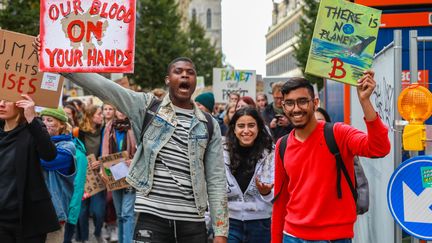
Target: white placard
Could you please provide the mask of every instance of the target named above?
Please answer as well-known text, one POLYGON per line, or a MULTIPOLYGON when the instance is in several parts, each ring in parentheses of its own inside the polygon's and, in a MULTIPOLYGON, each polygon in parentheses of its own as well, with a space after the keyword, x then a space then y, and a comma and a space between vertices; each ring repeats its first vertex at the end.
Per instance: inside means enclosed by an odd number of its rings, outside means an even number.
POLYGON ((60 80, 60 74, 48 73, 47 72, 43 74, 43 77, 41 83, 41 89, 43 89, 53 91, 57 91, 59 82, 60 80))
POLYGON ((213 91, 215 98, 215 102, 222 103, 227 103, 229 99, 229 94, 233 92, 239 93, 241 97, 245 96, 249 96, 255 100, 256 92, 256 70, 240 70, 217 68, 213 68, 213 91))

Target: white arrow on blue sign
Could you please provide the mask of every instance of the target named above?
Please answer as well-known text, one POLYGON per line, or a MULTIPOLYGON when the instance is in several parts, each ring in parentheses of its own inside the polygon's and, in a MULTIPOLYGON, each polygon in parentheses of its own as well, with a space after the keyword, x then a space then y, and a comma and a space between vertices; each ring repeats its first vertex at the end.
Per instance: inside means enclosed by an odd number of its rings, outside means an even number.
POLYGON ((388 185, 387 198, 389 209, 393 217, 400 226, 409 234, 417 238, 425 240, 432 240, 432 156, 417 156, 402 163, 394 172, 391 177, 388 185))

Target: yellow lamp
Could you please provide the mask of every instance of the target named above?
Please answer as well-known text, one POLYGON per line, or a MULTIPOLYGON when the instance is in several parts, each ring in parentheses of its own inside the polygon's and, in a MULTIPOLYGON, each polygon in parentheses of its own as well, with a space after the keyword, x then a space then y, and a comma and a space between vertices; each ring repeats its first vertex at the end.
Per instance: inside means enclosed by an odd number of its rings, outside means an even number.
POLYGON ((403 135, 403 146, 405 150, 410 150, 419 151, 424 149, 426 137, 425 128, 424 122, 431 116, 432 112, 432 93, 426 88, 416 83, 409 86, 401 92, 398 98, 398 108, 399 112, 404 119, 408 121, 409 124, 404 128, 403 135))

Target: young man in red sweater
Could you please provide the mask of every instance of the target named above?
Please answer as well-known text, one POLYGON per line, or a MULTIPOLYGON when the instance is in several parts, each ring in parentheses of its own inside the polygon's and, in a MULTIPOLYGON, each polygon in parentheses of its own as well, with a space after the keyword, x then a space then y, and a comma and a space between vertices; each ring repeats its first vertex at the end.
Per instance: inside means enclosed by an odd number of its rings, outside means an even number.
MULTIPOLYGON (((318 122, 313 114, 318 105, 318 98, 314 96, 313 88, 309 81, 303 78, 290 78, 282 88, 284 112, 295 128, 289 135, 285 152, 284 158, 280 158, 279 152, 275 157, 275 191, 276 199, 273 206, 272 227, 272 243, 330 242, 339 243, 350 243, 353 236, 353 227, 356 220, 356 204, 347 182, 342 174, 341 179, 342 198, 338 198, 336 183, 337 174, 335 158, 328 148, 324 136, 324 122, 318 122)), ((358 82, 357 93, 362 108, 367 129, 367 134, 343 123, 336 123, 334 127, 334 135, 344 163, 353 182, 355 181, 353 157, 357 155, 365 157, 382 157, 388 154, 390 150, 390 143, 388 137, 388 130, 374 109, 370 100, 371 95, 376 85, 373 71, 367 71, 358 82)), ((276 146, 275 151, 279 151, 280 139, 276 146)))

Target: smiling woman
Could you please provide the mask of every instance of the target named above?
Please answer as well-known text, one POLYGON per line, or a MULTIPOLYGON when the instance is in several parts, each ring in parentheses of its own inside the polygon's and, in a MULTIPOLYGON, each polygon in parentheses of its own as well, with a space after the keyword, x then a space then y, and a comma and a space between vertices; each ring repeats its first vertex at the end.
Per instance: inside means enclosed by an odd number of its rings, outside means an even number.
POLYGON ((266 129, 264 122, 255 107, 245 107, 236 111, 229 124, 229 129, 226 138, 226 144, 224 152, 225 166, 227 176, 228 186, 227 192, 228 196, 228 207, 230 211, 230 225, 228 242, 243 242, 243 239, 247 239, 251 242, 270 242, 270 219, 272 206, 270 202, 272 198, 273 176, 273 148, 272 139, 266 129))

